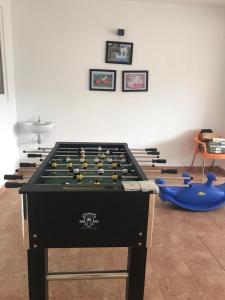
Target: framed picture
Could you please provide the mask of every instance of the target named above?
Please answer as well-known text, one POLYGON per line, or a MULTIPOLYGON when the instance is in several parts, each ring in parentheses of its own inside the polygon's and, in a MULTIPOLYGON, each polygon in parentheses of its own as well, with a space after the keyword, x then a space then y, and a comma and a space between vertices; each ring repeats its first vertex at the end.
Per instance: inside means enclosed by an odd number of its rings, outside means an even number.
POLYGON ((109 91, 115 91, 116 87, 116 70, 110 70, 94 69, 90 69, 90 90, 109 91))
POLYGON ((107 41, 106 44, 106 63, 125 64, 132 64, 133 44, 134 43, 119 42, 111 41, 107 41))
POLYGON ((122 90, 125 92, 139 92, 148 91, 148 71, 123 71, 122 74, 122 90))

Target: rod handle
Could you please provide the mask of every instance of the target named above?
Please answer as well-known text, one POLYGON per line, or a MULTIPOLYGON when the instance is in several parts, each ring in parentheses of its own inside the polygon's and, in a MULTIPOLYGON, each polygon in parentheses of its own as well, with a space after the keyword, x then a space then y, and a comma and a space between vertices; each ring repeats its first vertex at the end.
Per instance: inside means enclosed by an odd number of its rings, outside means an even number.
POLYGON ((153 159, 152 162, 155 163, 166 163, 166 159, 153 159))
POLYGON ((36 167, 36 163, 20 163, 19 166, 22 167, 36 167))
POLYGON ((145 148, 145 151, 157 151, 157 148, 145 148))
POLYGON ((160 152, 156 151, 148 151, 147 154, 150 155, 160 155, 160 152))
POLYGON ((20 180, 23 179, 23 175, 4 175, 4 180, 18 180, 16 179, 20 180))
POLYGON ((42 157, 42 154, 28 154, 27 157, 30 158, 37 158, 42 157))
POLYGON ((164 169, 166 170, 161 170, 161 173, 164 174, 177 174, 178 172, 178 170, 176 169, 164 169))
POLYGON ((5 184, 5 188, 19 188, 24 184, 26 183, 12 182, 6 182, 5 184))

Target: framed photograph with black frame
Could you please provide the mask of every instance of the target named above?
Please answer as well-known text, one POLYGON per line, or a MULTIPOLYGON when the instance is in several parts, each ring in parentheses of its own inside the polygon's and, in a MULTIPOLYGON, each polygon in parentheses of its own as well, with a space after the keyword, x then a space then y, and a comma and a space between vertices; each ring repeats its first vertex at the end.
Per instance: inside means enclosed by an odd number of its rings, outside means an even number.
POLYGON ((123 71, 122 74, 122 91, 127 92, 143 92, 148 91, 148 71, 123 71))
POLYGON ((132 64, 133 47, 133 43, 122 42, 108 41, 106 43, 106 63, 123 64, 132 64))
POLYGON ((90 84, 89 86, 90 90, 107 91, 115 91, 116 89, 116 70, 112 70, 94 69, 90 69, 90 84))

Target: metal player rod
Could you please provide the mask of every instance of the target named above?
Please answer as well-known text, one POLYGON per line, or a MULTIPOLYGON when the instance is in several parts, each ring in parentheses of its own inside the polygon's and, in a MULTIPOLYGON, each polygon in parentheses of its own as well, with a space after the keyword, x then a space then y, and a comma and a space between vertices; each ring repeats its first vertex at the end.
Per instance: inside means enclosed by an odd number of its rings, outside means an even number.
MULTIPOLYGON (((88 149, 86 150, 93 149, 98 149, 99 147, 94 148, 84 147, 79 148, 77 147, 70 147, 66 148, 62 147, 58 150, 73 150, 78 149, 76 150, 85 149, 83 150, 88 149)), ((143 148, 137 149, 131 148, 130 150, 133 152, 139 151, 143 152, 144 151, 154 151, 152 152, 158 151, 157 148, 143 148)), ((44 150, 44 151, 48 150, 52 150, 54 148, 52 147, 38 147, 38 150, 44 150)), ((109 150, 111 149, 109 148, 102 148, 102 151, 104 151, 104 149, 109 150)), ((110 148, 113 150, 117 150, 120 148, 116 147, 118 148, 110 148)))
MULTIPOLYGON (((80 154, 75 155, 75 154, 64 155, 60 154, 55 154, 54 157, 69 157, 67 156, 72 157, 76 157, 80 154)), ((38 155, 32 154, 34 155, 30 154, 30 155, 28 154, 30 158, 33 157, 33 158, 38 157, 42 157, 46 156, 42 154, 36 154, 38 155)), ((86 155, 85 153, 85 157, 93 157, 93 158, 97 156, 91 155, 86 155)), ((149 156, 146 157, 149 158, 149 156)), ((154 158, 156 158, 155 155, 154 158)))
POLYGON ((164 159, 142 159, 144 160, 140 159, 137 159, 138 162, 144 162, 159 163, 166 163, 166 160, 164 159))
POLYGON ((69 148, 60 147, 57 151, 61 150, 65 151, 70 150, 75 150, 79 151, 83 150, 87 151, 86 150, 88 151, 89 150, 95 150, 100 152, 101 151, 105 151, 109 150, 111 151, 115 150, 113 151, 123 150, 123 148, 115 147, 117 148, 102 148, 101 146, 99 147, 79 147, 81 148, 77 147, 70 147, 72 148, 68 147, 69 148))
MULTIPOLYGON (((147 161, 143 161, 143 162, 152 163, 157 163, 161 164, 159 163, 163 164, 167 162, 163 159, 151 159, 147 161)), ((129 164, 123 163, 123 162, 119 160, 120 161, 115 161, 109 162, 106 160, 103 162, 106 164, 111 164, 115 162, 115 163, 119 162, 120 163, 124 166, 130 166, 133 164, 129 164)), ((58 166, 64 166, 68 165, 66 163, 62 164, 59 164, 57 163, 58 166)), ((95 164, 88 164, 90 166, 94 165, 93 166, 97 165, 95 164)), ((54 162, 54 159, 53 160, 54 162)))
MULTIPOLYGON (((65 155, 55 154, 54 157, 64 157, 69 156, 67 155, 65 155)), ((72 154, 74 155, 69 155, 71 157, 76 157, 80 154, 76 155, 72 154)), ((53 159, 54 161, 54 158, 53 159)))
MULTIPOLYGON (((87 156, 88 157, 94 157, 103 155, 108 156, 119 154, 121 153, 118 152, 111 152, 110 154, 106 154, 102 152, 90 154, 86 154, 91 152, 87 152, 83 153, 83 155, 87 156)), ((74 154, 75 153, 76 156, 82 155, 82 153, 78 152, 77 153, 75 152, 71 152, 69 153, 62 154, 59 155, 61 156, 70 156, 70 154, 71 153, 74 154)), ((63 153, 59 151, 58 151, 55 153, 63 153)), ((60 156, 58 155, 60 154, 55 154, 55 156, 60 156)))
POLYGON ((31 153, 29 154, 36 153, 38 154, 41 153, 39 154, 44 153, 48 153, 51 151, 42 150, 44 151, 38 150, 23 150, 23 153, 31 153))
MULTIPOLYGON (((130 164, 122 163, 121 162, 121 166, 123 167, 127 166, 125 167, 129 166, 132 166, 131 162, 130 164)), ((57 162, 57 166, 65 166, 66 168, 67 164, 58 164, 57 162)), ((107 163, 107 165, 105 161, 103 165, 105 164, 107 166, 111 166, 112 163, 107 163)), ((88 162, 88 166, 97 166, 97 164, 89 164, 88 162)), ((83 164, 84 163, 81 163, 77 164, 74 165, 78 166, 82 166, 83 164)))
MULTIPOLYGON (((116 159, 108 160, 110 159, 106 157, 104 158, 93 157, 94 159, 97 158, 100 160, 98 161, 109 162, 109 163, 116 162, 122 162, 123 164, 123 160, 122 158, 120 159, 116 159)), ((86 160, 86 156, 79 158, 69 158, 71 159, 67 162, 73 162, 80 161, 82 159, 86 160)), ((147 159, 142 161, 146 161, 151 162, 154 160, 160 157, 156 156, 158 157, 152 157, 150 156, 145 158, 147 159), (149 158, 152 158, 152 160, 149 160, 149 158)), ((62 161, 66 159, 64 158, 54 158, 53 156, 52 161, 62 161)), ((155 161, 155 162, 159 162, 160 164, 160 162, 159 161, 155 161)), ((166 161, 162 162, 161 163, 165 163, 165 162, 166 161)), ((126 161, 128 160, 127 158, 126 161)), ((91 159, 90 157, 89 159, 91 159)))
MULTIPOLYGON (((45 175, 41 176, 41 178, 46 179, 77 179, 73 176, 50 176, 52 175, 48 176, 43 176, 45 175)), ((82 178, 86 179, 84 178, 112 178, 112 176, 102 175, 86 175, 82 178)), ((137 179, 140 177, 136 176, 128 176, 124 175, 126 176, 121 176, 121 179, 137 179)), ((118 179, 120 179, 119 177, 118 179)), ((76 174, 75 176, 76 177, 76 174)))
POLYGON ((141 155, 139 156, 146 155, 160 155, 160 152, 158 151, 148 151, 142 150, 144 151, 131 151, 134 156, 138 156, 141 155))
MULTIPOLYGON (((101 161, 109 161, 109 158, 111 163, 112 162, 120 162, 122 159, 119 160, 119 159, 116 160, 112 158, 110 157, 111 158, 107 157, 103 158, 98 157, 94 157, 95 159, 98 158, 100 162, 101 161), (112 161, 111 160, 112 159, 112 161)), ((83 158, 85 161, 86 156, 83 157, 77 158, 71 158, 69 157, 69 161, 67 162, 77 161, 81 161, 79 160, 83 158)), ((62 161, 68 158, 68 157, 63 157, 65 158, 61 157, 63 158, 52 158, 52 161, 62 161)))
POLYGON ((97 152, 90 154, 86 154, 88 153, 92 153, 90 152, 84 152, 86 153, 78 152, 68 152, 56 151, 56 155, 55 153, 54 156, 78 156, 83 154, 83 155, 91 157, 95 157, 99 155, 103 155, 103 154, 107 156, 118 155, 126 154, 126 152, 111 152, 108 154, 107 154, 104 152, 97 152), (63 153, 65 154, 60 154, 63 153))
MULTIPOLYGON (((67 156, 71 156, 72 154, 81 155, 82 153, 87 156, 95 156, 104 154, 108 156, 111 155, 117 155, 128 154, 124 151, 112 151, 108 153, 101 151, 102 152, 92 151, 85 152, 79 151, 61 151, 59 150, 58 152, 57 150, 55 155, 58 155, 64 153, 63 155, 67 156)), ((142 155, 150 156, 148 155, 159 156, 160 154, 160 152, 154 152, 148 151, 150 152, 145 152, 133 153, 134 156, 136 156, 140 155, 142 158, 142 155)), ((44 152, 40 152, 38 153, 42 153, 44 152)), ((32 152, 35 153, 35 152, 36 151, 32 152)), ((45 151, 44 153, 46 153, 45 151)))
POLYGON ((23 172, 28 172, 26 173, 32 172, 32 173, 36 171, 36 169, 24 169, 20 168, 15 170, 16 173, 23 172))
MULTIPOLYGON (((101 151, 114 150, 118 151, 119 149, 123 150, 124 149, 119 147, 113 148, 105 148, 100 146, 98 147, 70 147, 66 148, 68 147, 63 148, 65 147, 60 147, 59 150, 69 150, 67 149, 72 150, 96 150, 101 151)), ((134 149, 132 148, 129 150, 134 151, 157 151, 157 148, 146 148, 134 149)), ((40 148, 43 149, 53 149, 51 148, 40 148)))
MULTIPOLYGON (((27 183, 25 182, 16 182, 8 181, 5 183, 5 187, 8 188, 19 188, 25 184, 27 183)), ((161 187, 185 187, 189 188, 193 185, 189 184, 159 184, 156 186, 161 187)))
MULTIPOLYGON (((4 175, 4 180, 19 180, 30 179, 31 177, 32 176, 16 175, 4 175)), ((73 176, 63 175, 64 176, 56 175, 53 176, 49 175, 44 175, 40 177, 43 178, 60 178, 64 178, 77 179, 73 176)), ((105 176, 102 174, 103 175, 98 174, 100 175, 85 175, 84 178, 96 178, 94 177, 101 178, 99 177, 108 178, 112 178, 112 176, 105 176)), ((126 175, 124 175, 120 177, 123 178, 138 178, 138 176, 126 175)), ((114 175, 118 175, 116 174, 111 174, 114 175)), ((75 176, 76 178, 76 175, 78 175, 77 173, 75 176)))
POLYGON ((140 156, 144 156, 145 155, 149 156, 150 155, 155 155, 153 156, 158 155, 159 157, 160 153, 161 152, 156 151, 158 152, 132 152, 132 153, 135 157, 140 156))
MULTIPOLYGON (((75 150, 75 148, 72 148, 70 151, 70 148, 66 149, 67 150, 62 150, 62 148, 60 148, 55 152, 71 152, 71 153, 73 152, 78 153, 82 152, 95 153, 105 153, 109 151, 109 152, 120 153, 128 153, 125 150, 116 148, 110 150, 109 148, 100 150, 89 150, 81 149, 75 150), (119 150, 116 150, 117 149, 119 150)), ((155 150, 144 150, 142 151, 132 151, 132 153, 135 152, 133 153, 138 153, 155 152, 159 152, 155 150)), ((41 150, 36 150, 39 151, 41 150)))
POLYGON ((164 179, 179 180, 191 180, 194 178, 192 177, 187 177, 177 176, 179 177, 174 176, 170 176, 156 177, 149 177, 148 175, 148 179, 164 179))
POLYGON ((149 167, 152 167, 150 166, 155 167, 157 166, 153 165, 156 163, 160 163, 159 162, 152 162, 149 160, 147 161, 139 161, 137 162, 141 165, 142 163, 142 166, 146 166, 145 165, 149 167), (146 164, 149 163, 152 165, 150 165, 146 164), (153 164, 151 163, 155 163, 153 164))
POLYGON ((154 151, 154 152, 159 150, 156 148, 140 148, 138 149, 134 148, 129 149, 133 152, 134 151, 154 151))
POLYGON ((52 150, 54 148, 52 147, 38 147, 38 150, 52 150))
POLYGON ((151 155, 135 155, 135 158, 138 160, 144 158, 148 159, 151 158, 155 158, 153 159, 161 157, 158 155, 153 155, 155 154, 151 155))
MULTIPOLYGON (((73 151, 72 150, 68 151, 62 150, 64 151, 60 150, 58 150, 54 153, 64 153, 64 155, 76 154, 79 155, 83 153, 85 154, 88 153, 94 155, 102 154, 106 154, 106 150, 105 152, 101 151, 98 152, 98 151, 73 151)), ((114 152, 111 151, 108 155, 111 153, 126 153, 124 152, 118 152, 114 151, 114 152)))
MULTIPOLYGON (((175 177, 148 177, 148 179, 157 179, 180 180, 191 180, 194 178, 192 177, 177 177, 173 176, 175 177)), ((29 179, 30 177, 31 176, 17 175, 6 175, 5 174, 4 179, 8 180, 21 179, 19 180, 25 179, 29 179)), ((82 169, 78 171, 82 172, 80 173, 91 172, 96 172, 97 170, 98 169, 92 170, 88 170, 82 169)), ((123 172, 123 170, 115 170, 117 171, 111 170, 104 170, 104 172, 123 172)), ((56 172, 53 170, 46 170, 43 172, 56 172)), ((67 172, 67 170, 57 170, 57 172, 67 172)), ((132 170, 128 172, 135 172, 135 170, 132 170)), ((101 176, 100 174, 99 176, 101 176)), ((175 186, 177 186, 176 184, 175 186)))
MULTIPOLYGON (((105 155, 116 154, 126 154, 126 152, 124 151, 110 151, 110 153, 105 153, 108 151, 102 152, 104 151, 85 151, 84 154, 88 153, 90 154, 86 154, 90 156, 92 155, 107 154, 105 155)), ((46 154, 50 153, 50 150, 23 150, 23 153, 32 154, 46 154)), ((75 154, 79 155, 83 152, 81 151, 76 151, 68 150, 70 151, 62 150, 58 150, 54 153, 64 153, 65 156, 67 156, 71 154, 75 154)), ((151 153, 153 155, 154 152, 148 152, 151 153)), ((145 151, 144 153, 146 153, 145 151)), ((156 155, 158 155, 157 153, 156 155)))
POLYGON ((160 153, 157 151, 153 151, 139 150, 140 151, 136 150, 137 151, 132 150, 131 152, 134 154, 145 154, 146 152, 149 153, 147 152, 154 153, 160 153))
MULTIPOLYGON (((72 157, 77 156, 79 156, 91 158, 101 157, 103 155, 106 157, 104 158, 110 157, 116 154, 105 155, 107 154, 103 153, 99 153, 95 155, 85 154, 87 153, 81 154, 78 153, 77 155, 72 155, 68 154, 62 155, 56 154, 53 156, 67 157, 74 156, 72 157)), ((135 158, 159 158, 159 155, 155 154, 147 154, 143 155, 135 155, 135 158)))
MULTIPOLYGON (((50 160, 55 161, 62 161, 68 159, 68 162, 73 161, 77 161, 83 158, 85 161, 86 157, 86 156, 75 158, 71 158, 68 156, 66 157, 58 158, 54 158, 54 157, 50 160)), ((114 162, 116 161, 120 161, 125 158, 118 159, 114 159, 111 157, 103 157, 105 158, 98 157, 94 157, 94 159, 99 159, 99 161, 110 161, 110 162, 114 161, 114 162)))
MULTIPOLYGON (((46 172, 67 172, 70 170, 66 169, 55 169, 57 170, 51 169, 47 169, 43 171, 46 172)), ((80 172, 95 172, 99 170, 100 169, 95 168, 97 169, 79 169, 80 172)), ((104 169, 104 172, 123 172, 123 170, 117 169, 104 169)), ((129 172, 135 172, 135 170, 129 170, 129 172)))
POLYGON ((152 169, 150 170, 145 170, 145 173, 154 173, 169 174, 177 174, 178 172, 178 170, 176 169, 160 169, 162 170, 156 169, 152 170, 152 169))
MULTIPOLYGON (((108 159, 106 158, 99 158, 99 162, 106 162, 110 163, 115 162, 119 162, 123 163, 121 158, 121 160, 118 160, 112 159, 112 161, 108 161, 108 159)), ((53 158, 52 161, 62 161, 65 159, 63 158, 53 158)), ((79 161, 81 161, 79 160, 83 158, 78 158, 76 159, 70 159, 69 163, 70 162, 74 162, 79 161)), ((84 159, 85 161, 85 157, 83 157, 84 159)))
POLYGON ((158 187, 190 187, 193 185, 189 184, 157 184, 158 187))

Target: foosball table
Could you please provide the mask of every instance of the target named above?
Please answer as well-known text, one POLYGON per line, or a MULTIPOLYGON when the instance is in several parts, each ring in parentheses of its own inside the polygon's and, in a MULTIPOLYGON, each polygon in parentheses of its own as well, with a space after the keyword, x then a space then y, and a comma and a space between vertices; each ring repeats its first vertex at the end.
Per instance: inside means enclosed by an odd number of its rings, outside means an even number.
MULTIPOLYGON (((146 265, 148 220, 149 214, 149 204, 153 202, 158 191, 158 187, 153 181, 149 181, 143 172, 131 151, 125 143, 58 143, 51 149, 43 149, 27 155, 31 157, 40 157, 44 160, 29 179, 22 175, 6 175, 4 179, 28 179, 28 182, 6 182, 6 188, 20 187, 19 192, 22 196, 24 232, 27 237, 29 293, 29 300, 48 300, 48 281, 53 280, 61 280, 125 278, 127 283, 126 294, 126 300, 142 300, 144 296, 145 271, 146 265), (127 269, 115 271, 48 273, 48 248, 85 248, 87 247, 128 247, 128 255, 127 269)), ((20 167, 36 166, 36 164, 22 163, 20 167)), ((149 149, 148 154, 157 155, 156 149, 149 149)), ((164 163, 166 161, 158 159, 153 159, 152 162, 164 163)), ((166 173, 173 173, 172 169, 166 173)))

